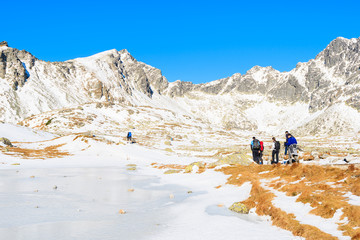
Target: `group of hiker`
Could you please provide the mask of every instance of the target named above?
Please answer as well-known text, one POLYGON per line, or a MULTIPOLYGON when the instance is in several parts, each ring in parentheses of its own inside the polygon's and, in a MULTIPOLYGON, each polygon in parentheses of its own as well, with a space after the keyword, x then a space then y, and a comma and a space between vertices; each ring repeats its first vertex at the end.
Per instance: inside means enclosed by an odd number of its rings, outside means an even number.
MULTIPOLYGON (((289 155, 288 161, 284 163, 291 164, 294 162, 298 162, 297 146, 297 142, 294 136, 287 131, 285 131, 285 140, 284 144, 285 150, 284 156, 289 155)), ((251 142, 251 148, 254 162, 258 164, 263 164, 263 160, 262 158, 263 156, 264 146, 263 142, 259 140, 255 137, 254 136, 251 142)), ((272 138, 272 144, 271 148, 272 152, 272 157, 271 164, 275 164, 279 163, 280 142, 275 139, 277 138, 273 137, 272 138)))
MULTIPOLYGON (((289 155, 288 160, 283 163, 291 164, 294 162, 298 162, 297 143, 297 141, 294 136, 287 131, 285 131, 285 140, 284 144, 285 150, 284 156, 289 155)), ((255 163, 259 164, 263 164, 263 159, 264 145, 263 141, 258 140, 256 137, 253 137, 251 143, 251 147, 253 159, 255 163)), ((272 137, 272 147, 271 145, 272 157, 271 164, 278 164, 279 162, 279 154, 281 145, 279 141, 277 141, 275 137, 272 137)), ((126 139, 127 139, 127 142, 131 143, 135 143, 135 139, 133 137, 131 132, 128 132, 126 139)))

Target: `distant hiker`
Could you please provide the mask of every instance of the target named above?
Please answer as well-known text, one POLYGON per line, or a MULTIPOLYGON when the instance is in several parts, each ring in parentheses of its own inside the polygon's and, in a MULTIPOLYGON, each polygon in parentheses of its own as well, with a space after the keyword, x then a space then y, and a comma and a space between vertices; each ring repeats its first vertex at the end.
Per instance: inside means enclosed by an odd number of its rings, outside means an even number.
POLYGON ((272 137, 273 144, 272 149, 272 159, 271 164, 277 164, 279 161, 279 155, 280 147, 280 143, 278 140, 277 142, 275 137, 272 137), (276 155, 276 160, 274 160, 274 158, 276 155))
POLYGON ((297 155, 298 157, 297 148, 297 140, 290 134, 288 134, 289 137, 287 143, 289 154, 289 158, 288 163, 291 164, 294 160, 294 162, 298 162, 297 155))
POLYGON ((288 144, 287 146, 289 135, 292 135, 287 131, 285 131, 285 143, 284 141, 285 153, 284 154, 286 157, 288 149, 288 144))
POLYGON ((254 163, 255 161, 258 165, 259 164, 260 158, 260 150, 261 148, 260 141, 254 137, 253 136, 253 140, 251 142, 251 147, 254 163))
POLYGON ((130 132, 128 132, 127 136, 127 140, 128 142, 132 142, 132 133, 130 132))
POLYGON ((263 141, 260 141, 260 151, 259 164, 263 164, 263 158, 262 160, 263 155, 264 147, 263 141))

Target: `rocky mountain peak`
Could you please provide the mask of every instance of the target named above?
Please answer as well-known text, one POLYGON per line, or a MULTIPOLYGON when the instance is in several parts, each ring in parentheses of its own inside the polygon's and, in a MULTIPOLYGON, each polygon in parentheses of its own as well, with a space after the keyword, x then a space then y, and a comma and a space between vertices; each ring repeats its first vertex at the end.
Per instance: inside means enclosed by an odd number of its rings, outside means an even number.
POLYGON ((349 62, 354 62, 360 60, 360 38, 346 39, 342 37, 339 37, 334 40, 330 42, 330 43, 322 52, 317 55, 316 59, 324 61, 325 66, 331 68, 339 64, 349 62))
POLYGON ((8 43, 9 42, 4 41, 0 42, 0 47, 4 47, 2 46, 8 47, 8 43))
POLYGON ((25 50, 19 50, 14 48, 6 47, 7 43, 0 49, 0 78, 6 79, 8 84, 16 91, 18 87, 22 87, 30 76, 27 68, 33 68, 36 58, 25 50))

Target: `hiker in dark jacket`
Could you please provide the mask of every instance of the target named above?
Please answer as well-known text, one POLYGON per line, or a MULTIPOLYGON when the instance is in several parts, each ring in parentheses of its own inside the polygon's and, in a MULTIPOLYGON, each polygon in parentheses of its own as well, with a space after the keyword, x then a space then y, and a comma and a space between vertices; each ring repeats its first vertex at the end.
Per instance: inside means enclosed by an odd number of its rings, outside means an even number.
POLYGON ((274 137, 272 137, 273 142, 272 151, 272 159, 271 164, 277 164, 279 161, 279 156, 280 146, 280 142, 275 140, 277 139, 274 137), (276 157, 276 162, 274 159, 275 155, 276 157))
POLYGON ((253 140, 251 142, 251 147, 254 163, 255 161, 258 165, 260 162, 260 141, 254 137, 253 136, 253 140))

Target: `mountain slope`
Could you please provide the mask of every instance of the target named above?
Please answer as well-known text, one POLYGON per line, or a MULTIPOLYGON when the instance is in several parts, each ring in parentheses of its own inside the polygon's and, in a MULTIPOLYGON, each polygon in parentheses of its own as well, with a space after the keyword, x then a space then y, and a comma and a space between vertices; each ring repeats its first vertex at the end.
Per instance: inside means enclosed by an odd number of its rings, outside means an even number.
POLYGON ((295 131, 299 134, 339 134, 358 133, 360 127, 352 121, 327 121, 333 116, 337 119, 342 119, 344 112, 352 113, 350 119, 359 119, 360 103, 360 39, 347 39, 339 37, 330 43, 316 58, 304 63, 299 63, 291 72, 280 72, 270 67, 255 66, 243 75, 237 73, 230 77, 203 84, 177 81, 170 84, 159 70, 136 60, 125 50, 111 50, 88 57, 61 62, 46 62, 39 60, 26 51, 20 51, 3 44, 0 48, 0 120, 13 123, 43 112, 94 102, 106 102, 131 106, 148 106, 167 109, 217 127, 245 131, 258 131, 276 135, 286 129, 295 131))

